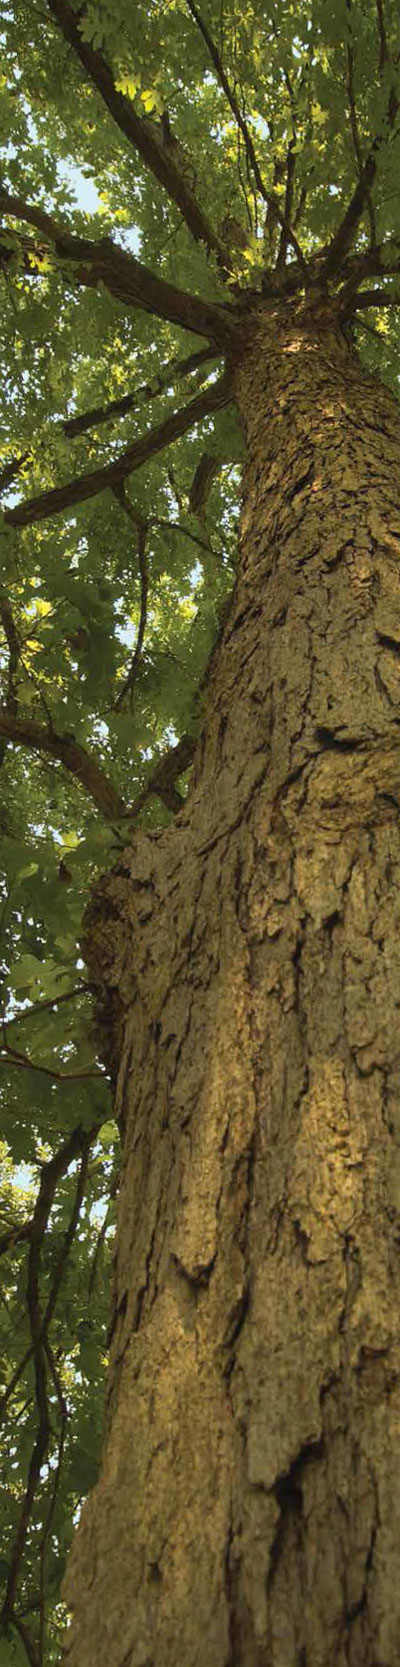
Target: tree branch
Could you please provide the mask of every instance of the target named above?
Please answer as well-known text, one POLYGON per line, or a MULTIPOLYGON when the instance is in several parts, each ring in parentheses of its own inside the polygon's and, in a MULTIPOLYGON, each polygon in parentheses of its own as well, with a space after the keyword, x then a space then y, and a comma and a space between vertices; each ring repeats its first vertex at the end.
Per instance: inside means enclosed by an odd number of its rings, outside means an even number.
MULTIPOLYGON (((5 703, 5 711, 12 716, 16 714, 18 705, 15 684, 21 650, 21 646, 10 602, 5 590, 0 586, 0 620, 7 643, 9 652, 7 689, 5 703)), ((2 766, 7 749, 7 740, 4 736, 0 741, 0 766, 2 766)))
POLYGON ((0 709, 0 735, 17 745, 46 755, 61 762, 64 766, 83 786, 107 821, 118 821, 126 812, 126 806, 93 755, 89 754, 75 739, 73 735, 62 735, 50 728, 42 728, 26 717, 16 717, 4 707, 0 709))
MULTIPOLYGON (((26 202, 22 197, 0 190, 0 210, 13 218, 25 220, 45 235, 60 264, 68 262, 73 268, 73 279, 79 286, 95 288, 101 282, 111 295, 123 305, 137 307, 214 341, 224 349, 232 342, 235 327, 235 315, 230 304, 209 302, 193 294, 179 289, 156 275, 129 252, 121 249, 109 237, 96 241, 76 236, 40 209, 26 202)), ((26 269, 30 275, 40 276, 40 257, 43 253, 43 246, 39 249, 26 238, 20 236, 20 245, 26 269)), ((0 262, 7 266, 13 257, 8 244, 0 245, 0 262)))
POLYGON ((0 1064, 33 1070, 55 1081, 72 1081, 93 1079, 105 1081, 103 1073, 99 1071, 86 1070, 69 1072, 59 1071, 52 1067, 46 1067, 34 1061, 24 1054, 15 1049, 7 1043, 0 1045, 0 1064))
POLYGON ((371 307, 383 307, 387 308, 391 307, 400 308, 400 294, 396 295, 380 288, 362 291, 360 291, 353 296, 349 310, 352 311, 357 311, 371 307))
POLYGON ((268 191, 262 176, 258 162, 252 137, 239 105, 235 92, 231 88, 219 51, 210 33, 194 0, 187 0, 188 7, 206 45, 219 81, 243 136, 249 165, 252 169, 258 190, 264 201, 273 209, 281 227, 286 231, 287 241, 295 250, 305 280, 308 285, 308 267, 294 230, 291 225, 286 226, 278 198, 275 194, 268 191))
POLYGON ((187 0, 188 8, 204 41, 215 70, 218 80, 244 139, 246 152, 255 178, 258 189, 263 198, 267 200, 268 193, 261 174, 252 138, 238 102, 235 91, 231 88, 220 53, 203 18, 194 0, 187 0))
POLYGON ((8 487, 19 474, 28 458, 31 455, 28 451, 19 457, 13 458, 0 472, 0 493, 7 489, 8 487))
POLYGON ((13 1250, 16 1245, 29 1239, 31 1230, 31 1220, 21 1225, 16 1224, 8 1229, 0 1238, 0 1256, 9 1250, 13 1250))
POLYGON ((148 572, 146 552, 146 544, 148 528, 148 522, 138 516, 126 495, 124 481, 114 488, 114 495, 128 518, 133 525, 137 536, 138 557, 141 593, 140 614, 137 639, 129 670, 114 702, 115 710, 119 709, 128 693, 131 695, 137 673, 145 633, 147 616, 148 572))
MULTIPOLYGON (((376 177, 379 153, 386 136, 385 131, 375 136, 362 169, 358 183, 344 215, 328 248, 326 259, 321 269, 321 280, 325 281, 339 270, 350 248, 355 236, 376 177)), ((389 130, 393 127, 398 109, 398 100, 394 85, 390 91, 387 110, 387 126, 389 130)))
POLYGON ((4 521, 13 526, 23 526, 30 525, 97 495, 108 487, 112 489, 165 447, 174 442, 204 417, 228 404, 233 398, 232 385, 229 373, 224 373, 220 379, 194 398, 189 404, 165 419, 163 423, 149 430, 135 441, 111 463, 80 476, 65 484, 19 504, 5 511, 4 521))
POLYGON ((29 1663, 29 1667, 42 1667, 34 1645, 29 1633, 22 1619, 12 1610, 10 1616, 10 1620, 21 1640, 29 1663))
POLYGON ((81 414, 64 420, 62 424, 63 432, 69 437, 79 436, 93 426, 99 427, 116 417, 124 416, 144 401, 149 401, 161 394, 171 381, 183 379, 205 364, 215 359, 216 353, 214 347, 206 347, 197 353, 193 353, 182 360, 177 360, 175 356, 161 369, 151 382, 143 384, 131 393, 110 402, 106 405, 92 408, 81 414))
MULTIPOLYGON (((79 1124, 50 1160, 43 1166, 41 1184, 33 1216, 30 1223, 30 1232, 34 1221, 40 1218, 44 1232, 52 1204, 57 1182, 66 1172, 69 1166, 83 1151, 87 1134, 79 1124)), ((16 1367, 9 1382, 0 1399, 0 1419, 4 1414, 9 1401, 32 1354, 32 1342, 16 1367)), ((55 1276, 40 1327, 41 1338, 45 1337, 48 1325, 53 1313, 55 1301, 54 1291, 55 1287, 57 1296, 60 1283, 60 1253, 55 1276)), ((95 1124, 89 1132, 91 1141, 95 1138, 100 1124, 95 1124)))
POLYGON ((379 71, 381 75, 389 60, 389 56, 386 33, 383 6, 382 0, 376 0, 376 8, 378 25, 379 41, 379 71))
MULTIPOLYGON (((358 287, 367 279, 377 277, 384 279, 393 277, 400 273, 400 240, 393 238, 380 245, 346 259, 343 264, 341 275, 343 281, 337 297, 341 309, 349 312, 359 293, 362 297, 366 292, 358 287)), ((387 292, 388 304, 392 293, 388 288, 387 292)), ((384 304, 383 300, 384 288, 380 292, 382 299, 380 304, 384 304)))
POLYGON ((190 512, 202 518, 207 500, 213 481, 218 473, 220 466, 219 458, 206 450, 202 455, 196 468, 189 491, 188 506, 190 512))
POLYGON ((1 1033, 7 1031, 14 1025, 36 1016, 45 1010, 57 1009, 60 1004, 84 995, 91 996, 91 986, 83 982, 72 989, 57 995, 52 998, 40 999, 32 1004, 27 1008, 23 1008, 20 1012, 14 1013, 12 1017, 1 1021, 1 1033))
MULTIPOLYGON (((363 160, 358 127, 355 96, 355 68, 353 47, 349 39, 347 45, 347 90, 352 141, 360 181, 363 173, 363 160)), ((376 242, 376 226, 374 209, 370 189, 366 187, 365 200, 369 215, 372 247, 376 242)), ((347 0, 347 6, 350 18, 352 0, 347 0)))
POLYGON ((282 225, 280 243, 275 269, 277 273, 281 273, 285 266, 287 249, 290 238, 290 227, 292 222, 294 187, 294 179, 296 163, 296 139, 294 135, 288 145, 286 172, 286 181, 284 215, 284 224, 282 225))
POLYGON ((0 620, 6 639, 9 651, 8 674, 8 687, 6 703, 7 709, 10 713, 15 713, 17 705, 15 689, 15 681, 20 655, 20 641, 9 599, 4 589, 0 586, 0 620))
POLYGON ((38 1428, 29 1466, 27 1483, 9 1568, 9 1572, 1 1619, 6 1627, 12 1615, 20 1564, 33 1505, 40 1478, 42 1464, 49 1445, 50 1433, 50 1420, 47 1392, 46 1348, 47 1331, 65 1265, 79 1217, 84 1191, 90 1150, 94 1129, 83 1131, 80 1127, 43 1168, 38 1196, 30 1225, 27 1292, 31 1345, 29 1352, 34 1358, 36 1397, 38 1412, 38 1428), (40 1311, 39 1276, 42 1247, 57 1183, 78 1151, 82 1157, 73 1211, 58 1260, 51 1292, 43 1318, 40 1311))
POLYGON ((225 266, 227 262, 227 250, 197 201, 180 161, 179 147, 175 143, 165 144, 162 125, 157 129, 155 123, 138 115, 131 100, 117 89, 109 65, 101 52, 83 39, 79 30, 77 14, 65 0, 47 0, 49 11, 65 38, 72 47, 91 81, 95 85, 117 126, 178 208, 193 238, 204 243, 209 251, 213 250, 225 266))
POLYGON ((176 779, 188 769, 192 761, 196 746, 196 739, 186 733, 177 745, 173 746, 160 760, 144 788, 132 804, 125 812, 124 821, 134 821, 150 797, 154 795, 160 798, 165 804, 167 809, 175 813, 182 809, 183 801, 181 796, 175 786, 176 779))

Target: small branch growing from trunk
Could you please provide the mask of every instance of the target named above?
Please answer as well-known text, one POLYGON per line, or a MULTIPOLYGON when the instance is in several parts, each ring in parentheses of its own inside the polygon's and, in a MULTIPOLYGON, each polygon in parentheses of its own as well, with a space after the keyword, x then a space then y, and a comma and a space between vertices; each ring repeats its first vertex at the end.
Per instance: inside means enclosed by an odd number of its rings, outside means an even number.
POLYGON ((146 785, 129 808, 125 811, 124 821, 134 822, 150 797, 155 796, 160 798, 168 810, 176 814, 181 810, 184 802, 175 785, 176 779, 187 770, 192 762, 196 746, 196 739, 188 734, 184 734, 179 743, 170 749, 157 765, 146 785))

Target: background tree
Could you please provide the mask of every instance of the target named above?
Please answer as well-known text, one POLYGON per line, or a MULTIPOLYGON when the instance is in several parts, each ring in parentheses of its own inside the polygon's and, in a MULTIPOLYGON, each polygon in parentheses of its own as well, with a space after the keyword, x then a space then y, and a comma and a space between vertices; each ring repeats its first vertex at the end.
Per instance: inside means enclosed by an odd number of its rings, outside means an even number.
POLYGON ((374 0, 267 5, 164 0, 70 5, 68 0, 4 1, 0 106, 3 129, 0 250, 4 405, 1 447, 0 723, 3 1005, 0 1060, 3 1121, 1 1227, 4 1279, 0 1312, 4 1415, 1 1663, 56 1663, 65 1616, 59 1589, 74 1520, 98 1470, 118 1143, 108 1084, 117 1084, 116 1114, 126 1135, 114 1300, 105 1472, 83 1518, 71 1571, 71 1667, 177 1667, 396 1667, 400 1640, 398 1581, 398 1038, 398 567, 400 219, 399 27, 397 6, 374 0), (237 531, 243 454, 247 454, 239 567, 237 531))

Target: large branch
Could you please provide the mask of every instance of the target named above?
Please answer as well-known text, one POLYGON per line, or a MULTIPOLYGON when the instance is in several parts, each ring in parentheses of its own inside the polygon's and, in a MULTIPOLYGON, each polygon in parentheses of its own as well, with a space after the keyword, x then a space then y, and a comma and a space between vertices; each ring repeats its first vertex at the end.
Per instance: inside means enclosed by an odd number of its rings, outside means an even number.
POLYGON ((66 769, 78 780, 92 798, 98 809, 107 821, 118 821, 126 812, 125 804, 101 767, 93 756, 69 734, 60 734, 49 728, 41 727, 25 717, 17 717, 2 707, 0 711, 0 735, 17 745, 41 753, 61 762, 66 769))
MULTIPOLYGON (((350 312, 358 303, 358 296, 363 297, 366 292, 359 287, 368 279, 378 277, 382 279, 396 277, 400 272, 400 240, 394 238, 388 240, 383 244, 345 259, 341 272, 342 284, 337 297, 342 312, 350 312)), ((381 289, 379 305, 392 304, 392 291, 381 289), (387 296, 387 303, 383 302, 385 292, 387 296)))
MULTIPOLYGON (((375 181, 380 150, 386 137, 386 132, 375 135, 354 192, 344 215, 328 248, 327 255, 321 271, 321 279, 325 280, 335 275, 339 270, 353 242, 365 209, 370 199, 370 194, 375 181)), ((386 120, 388 132, 392 129, 398 112, 399 102, 393 84, 389 94, 386 120)))
POLYGON ((137 439, 111 463, 103 465, 97 469, 79 476, 64 485, 57 487, 19 504, 5 511, 4 519, 9 525, 22 527, 33 524, 61 511, 92 498, 110 486, 112 489, 165 447, 175 441, 204 417, 229 403, 233 396, 229 373, 225 373, 217 382, 208 387, 187 405, 137 439))
MULTIPOLYGON (((72 263, 74 282, 85 287, 96 287, 101 281, 112 296, 126 306, 136 306, 213 341, 225 348, 231 343, 235 325, 233 309, 228 305, 209 302, 188 292, 181 290, 160 278, 128 252, 121 249, 108 238, 96 241, 77 237, 37 207, 28 203, 19 196, 0 190, 0 210, 13 217, 34 225, 48 240, 60 263, 72 263)), ((40 253, 27 239, 20 237, 20 243, 26 269, 34 275, 40 253)), ((0 241, 0 263, 7 266, 12 258, 12 250, 0 241)))
POLYGON ((82 38, 78 24, 78 16, 66 0, 47 0, 48 8, 64 37, 73 48, 88 76, 97 89, 117 126, 127 139, 179 209, 186 224, 193 237, 215 252, 225 266, 227 262, 227 250, 197 201, 181 163, 179 149, 175 144, 165 144, 162 125, 159 132, 154 122, 138 115, 131 100, 117 89, 109 66, 103 54, 82 38))
POLYGON ((157 397, 173 380, 181 380, 216 357, 214 348, 205 348, 182 359, 177 361, 176 356, 159 370, 152 381, 141 385, 135 390, 119 399, 110 401, 106 405, 91 408, 81 414, 64 420, 62 424, 63 432, 69 437, 77 437, 94 426, 98 427, 116 418, 124 416, 143 402, 157 397))
POLYGON ((374 289, 358 291, 353 297, 349 310, 356 311, 372 308, 381 308, 400 307, 400 294, 393 293, 379 287, 374 289))
POLYGON ((344 216, 331 242, 326 260, 321 271, 321 279, 325 280, 334 275, 339 270, 356 234, 370 192, 375 179, 377 160, 374 150, 367 159, 359 180, 344 216))

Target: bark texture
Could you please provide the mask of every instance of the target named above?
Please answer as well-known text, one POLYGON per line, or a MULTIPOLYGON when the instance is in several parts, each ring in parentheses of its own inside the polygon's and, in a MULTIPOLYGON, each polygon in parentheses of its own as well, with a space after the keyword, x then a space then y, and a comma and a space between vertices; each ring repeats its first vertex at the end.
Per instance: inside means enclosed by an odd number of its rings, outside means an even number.
POLYGON ((68 1667, 398 1667, 400 1656, 400 744, 400 410, 389 392, 364 373, 328 307, 260 304, 244 327, 234 369, 236 394, 247 434, 239 580, 211 669, 205 725, 189 799, 174 825, 157 837, 137 833, 115 872, 101 882, 88 923, 87 956, 108 1008, 108 1039, 116 1070, 116 1108, 126 1132, 116 1255, 106 1442, 101 1480, 85 1507, 71 1558, 66 1595, 75 1612, 65 1654, 68 1667))

